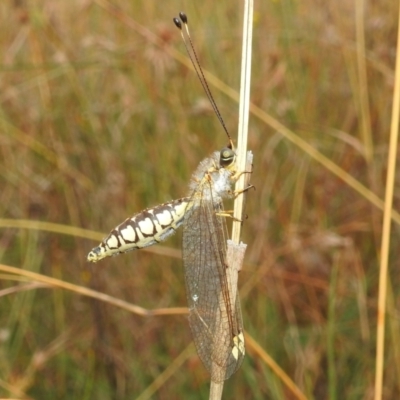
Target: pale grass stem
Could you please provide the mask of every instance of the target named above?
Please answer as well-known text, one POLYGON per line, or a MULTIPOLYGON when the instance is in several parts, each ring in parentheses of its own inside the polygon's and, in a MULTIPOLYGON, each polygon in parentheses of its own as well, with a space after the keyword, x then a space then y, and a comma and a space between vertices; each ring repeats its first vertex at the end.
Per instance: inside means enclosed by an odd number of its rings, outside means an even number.
MULTIPOLYGON (((253 6, 253 0, 244 0, 244 7, 243 28, 242 49, 241 78, 239 109, 238 136, 237 154, 238 160, 238 171, 246 171, 246 167, 249 168, 248 164, 252 164, 252 158, 250 154, 250 163, 247 163, 247 145, 250 97, 251 68, 252 48, 253 6)), ((237 282, 237 275, 241 268, 241 265, 234 265, 233 260, 239 260, 243 261, 245 247, 240 245, 241 222, 243 217, 244 201, 244 195, 240 195, 236 197, 234 207, 234 219, 232 230, 232 243, 228 251, 231 255, 228 260, 229 271, 233 281, 237 282)), ((220 400, 222 396, 224 382, 215 382, 211 380, 209 400, 220 400)), ((243 173, 236 184, 236 191, 240 192, 245 189, 246 175, 249 174, 243 173)), ((231 298, 236 300, 236 293, 231 293, 231 298)), ((237 285, 233 287, 232 291, 237 290, 237 285)))
POLYGON ((75 293, 96 299, 118 307, 125 310, 141 316, 179 315, 180 314, 184 315, 188 313, 187 307, 166 308, 162 308, 151 310, 147 309, 103 293, 64 281, 41 274, 18 268, 2 264, 0 264, 0 271, 2 271, 26 278, 32 281, 40 283, 49 287, 56 287, 71 291, 75 293))
MULTIPOLYGON (((391 217, 393 210, 393 198, 396 167, 396 158, 398 146, 399 115, 400 109, 400 25, 398 25, 395 77, 391 122, 388 162, 385 197, 380 258, 379 283, 377 322, 377 333, 375 375, 375 400, 381 400, 383 391, 384 349, 386 310, 389 257, 391 229, 391 217)), ((400 23, 400 8, 398 19, 400 23)))

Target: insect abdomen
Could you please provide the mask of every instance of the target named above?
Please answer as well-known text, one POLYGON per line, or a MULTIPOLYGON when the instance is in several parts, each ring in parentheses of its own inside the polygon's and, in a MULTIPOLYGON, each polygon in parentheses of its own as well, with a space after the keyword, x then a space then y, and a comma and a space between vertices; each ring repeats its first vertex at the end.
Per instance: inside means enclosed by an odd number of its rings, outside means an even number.
POLYGON ((179 226, 183 223, 185 213, 190 206, 190 199, 188 197, 168 202, 152 208, 147 209, 126 220, 111 231, 107 237, 96 247, 91 250, 86 259, 91 262, 96 262, 106 257, 150 246, 165 240, 174 233, 179 226))

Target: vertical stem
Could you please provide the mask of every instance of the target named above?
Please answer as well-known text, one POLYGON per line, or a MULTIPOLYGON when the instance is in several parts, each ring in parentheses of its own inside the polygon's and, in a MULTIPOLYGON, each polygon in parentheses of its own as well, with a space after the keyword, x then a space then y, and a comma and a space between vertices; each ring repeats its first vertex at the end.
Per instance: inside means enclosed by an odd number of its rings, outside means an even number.
POLYGON ((385 323, 386 305, 387 275, 390 244, 391 221, 391 217, 393 202, 393 195, 398 137, 400 102, 400 7, 399 9, 398 24, 397 53, 395 75, 391 125, 386 186, 381 249, 381 254, 379 278, 379 291, 377 321, 377 345, 376 360, 375 383, 375 400, 382 400, 384 353, 385 323))
POLYGON ((364 147, 364 155, 368 164, 372 163, 373 149, 373 143, 371 129, 369 98, 367 79, 366 55, 365 52, 365 33, 364 20, 365 0, 358 0, 355 2, 356 12, 356 23, 357 65, 359 94, 359 107, 361 127, 361 134, 364 147))
POLYGON ((215 382, 211 381, 210 388, 209 400, 218 400, 222 399, 222 395, 224 383, 224 381, 220 382, 215 382))
MULTIPOLYGON (((251 50, 252 36, 253 14, 253 0, 244 0, 244 14, 243 33, 242 52, 241 81, 239 111, 238 138, 237 154, 238 160, 238 171, 245 171, 246 169, 249 110, 250 87, 251 67, 251 50)), ((215 382, 211 381, 209 400, 220 400, 222 396, 224 382, 215 382)), ((234 212, 234 217, 238 220, 242 220, 244 201, 243 196, 239 196, 235 199, 234 212)), ((241 228, 241 222, 234 220, 232 234, 232 241, 239 245, 241 228)), ((239 179, 236 185, 236 191, 244 190, 245 185, 245 173, 239 179)), ((231 270, 231 266, 228 263, 231 275, 237 274, 238 271, 231 270)), ((235 301, 235 297, 231 300, 235 301)))
MULTIPOLYGON (((247 146, 248 130, 250 95, 251 67, 252 45, 253 8, 253 0, 245 0, 244 13, 242 52, 241 79, 239 109, 238 138, 237 152, 238 162, 238 171, 246 171, 247 146)), ((233 222, 232 240, 239 245, 241 229, 241 224, 244 202, 244 196, 239 196, 235 199, 234 210, 234 216, 237 220, 233 222)), ((236 191, 242 191, 245 187, 245 174, 242 174, 236 185, 236 191)))
POLYGON ((329 400, 336 400, 337 398, 336 366, 335 365, 335 342, 334 344, 335 336, 335 303, 336 287, 339 268, 338 255, 339 254, 335 253, 333 267, 331 272, 329 290, 329 295, 327 331, 327 350, 328 372, 328 382, 329 400))

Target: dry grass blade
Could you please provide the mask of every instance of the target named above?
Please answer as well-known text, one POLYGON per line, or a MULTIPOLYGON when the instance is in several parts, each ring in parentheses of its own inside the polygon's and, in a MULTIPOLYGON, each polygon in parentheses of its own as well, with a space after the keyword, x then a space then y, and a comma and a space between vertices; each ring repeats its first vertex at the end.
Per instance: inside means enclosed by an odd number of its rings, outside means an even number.
MULTIPOLYGON (((0 219, 0 228, 14 228, 35 230, 55 233, 88 239, 96 241, 100 241, 104 238, 104 234, 94 231, 73 226, 41 221, 24 219, 23 220, 13 219, 0 219)), ((172 248, 159 246, 157 247, 151 247, 142 249, 142 251, 165 256, 175 258, 181 259, 181 251, 172 248)))
MULTIPOLYGON (((396 167, 396 159, 398 148, 399 115, 400 111, 400 23, 398 24, 397 46, 397 53, 395 72, 395 83, 394 87, 389 148, 387 177, 386 180, 385 205, 384 211, 380 260, 378 305, 377 322, 377 339, 375 385, 375 400, 381 400, 383 391, 384 350, 387 287, 389 256, 391 232, 391 217, 393 209, 393 198, 396 167)), ((399 13, 398 21, 400 21, 400 8, 399 13)))
POLYGON ((155 316, 178 315, 184 315, 188 313, 187 308, 183 307, 148 310, 125 301, 94 290, 89 289, 85 287, 73 284, 57 279, 33 272, 1 264, 0 265, 0 270, 3 271, 25 277, 30 279, 50 286, 62 288, 76 293, 82 295, 96 299, 118 307, 141 316, 155 316))
POLYGON ((146 400, 151 398, 158 390, 170 377, 174 375, 186 360, 194 353, 195 349, 194 344, 192 343, 187 346, 161 374, 135 399, 138 400, 146 400))
POLYGON ((363 143, 364 155, 369 165, 373 160, 373 143, 371 129, 371 121, 369 100, 368 87, 367 72, 365 46, 365 29, 364 22, 365 0, 358 0, 355 2, 356 10, 357 58, 357 65, 359 81, 359 97, 361 121, 361 127, 363 143))
POLYGON ((306 396, 302 392, 298 387, 286 373, 282 369, 254 339, 246 332, 245 338, 250 350, 256 353, 258 357, 266 363, 274 372, 278 376, 282 382, 298 400, 307 400, 306 396))
POLYGON ((73 179, 77 181, 77 183, 88 189, 93 189, 95 184, 91 181, 78 170, 67 164, 61 161, 56 153, 36 139, 18 129, 12 124, 4 119, 3 120, 0 115, 0 121, 3 126, 4 132, 8 132, 8 135, 23 146, 26 146, 36 153, 54 167, 58 168, 73 179))
MULTIPOLYGON (((253 11, 253 0, 248 1, 246 0, 244 6, 243 38, 242 45, 241 83, 240 92, 239 111, 238 134, 238 171, 248 171, 247 154, 248 130, 251 80, 252 41, 253 11)), ((234 210, 234 216, 237 220, 233 222, 232 239, 235 243, 239 244, 242 223, 240 222, 243 218, 244 200, 244 196, 239 196, 235 199, 234 210)), ((244 173, 240 177, 236 185, 236 191, 241 193, 245 188, 245 184, 248 174, 244 173)))
POLYGON ((40 288, 48 288, 49 286, 48 284, 36 282, 31 282, 33 283, 24 284, 20 284, 20 285, 1 290, 0 291, 0 297, 21 292, 22 291, 32 290, 40 288))

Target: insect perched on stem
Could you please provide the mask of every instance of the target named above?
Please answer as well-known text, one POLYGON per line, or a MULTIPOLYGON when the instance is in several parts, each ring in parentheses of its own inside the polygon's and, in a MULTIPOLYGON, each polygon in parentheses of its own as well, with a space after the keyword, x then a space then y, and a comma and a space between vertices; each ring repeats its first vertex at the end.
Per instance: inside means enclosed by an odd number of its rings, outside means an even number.
POLYGON ((185 271, 186 292, 189 309, 189 322, 198 354, 209 372, 214 383, 227 379, 239 368, 245 354, 243 327, 240 305, 236 284, 237 280, 232 278, 227 261, 227 243, 228 237, 226 223, 227 214, 223 207, 223 199, 235 197, 232 187, 241 173, 237 170, 236 155, 233 143, 212 95, 202 70, 189 33, 187 18, 184 12, 172 20, 180 30, 188 53, 197 75, 226 134, 229 142, 228 146, 200 162, 190 181, 188 196, 146 209, 123 222, 111 231, 107 237, 88 254, 87 261, 96 262, 106 257, 153 245, 165 240, 183 224, 183 260, 185 271))

